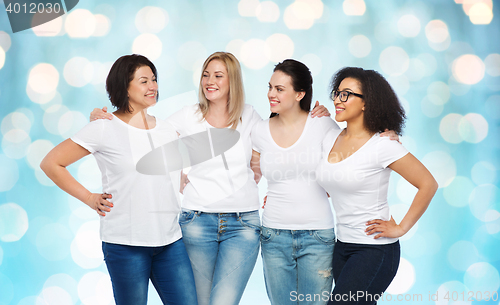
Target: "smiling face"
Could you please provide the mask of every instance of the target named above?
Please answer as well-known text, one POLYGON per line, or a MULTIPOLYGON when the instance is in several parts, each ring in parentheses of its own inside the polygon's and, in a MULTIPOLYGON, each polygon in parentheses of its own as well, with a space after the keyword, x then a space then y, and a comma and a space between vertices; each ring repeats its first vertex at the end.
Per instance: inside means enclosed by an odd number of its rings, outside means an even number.
POLYGON ((216 102, 221 101, 227 103, 229 96, 229 76, 225 65, 221 60, 214 59, 208 64, 206 68, 203 72, 201 84, 205 98, 211 102, 216 102))
POLYGON ((128 88, 128 92, 129 102, 130 106, 136 111, 142 110, 155 104, 157 100, 158 85, 154 74, 149 66, 140 66, 134 74, 134 78, 130 82, 128 88))
POLYGON ((270 104, 271 112, 278 113, 283 113, 292 110, 300 111, 300 101, 304 96, 306 92, 298 92, 294 90, 292 83, 292 78, 288 75, 280 71, 273 72, 273 74, 269 83, 268 97, 270 104))
MULTIPOLYGON (((334 102, 336 115, 335 116, 335 120, 339 122, 345 121, 356 120, 360 119, 363 120, 365 103, 363 99, 352 94, 350 94, 346 102, 341 102, 339 96, 335 98, 334 102)), ((349 77, 342 80, 337 90, 339 91, 345 91, 359 94, 363 94, 360 82, 354 78, 349 77)))

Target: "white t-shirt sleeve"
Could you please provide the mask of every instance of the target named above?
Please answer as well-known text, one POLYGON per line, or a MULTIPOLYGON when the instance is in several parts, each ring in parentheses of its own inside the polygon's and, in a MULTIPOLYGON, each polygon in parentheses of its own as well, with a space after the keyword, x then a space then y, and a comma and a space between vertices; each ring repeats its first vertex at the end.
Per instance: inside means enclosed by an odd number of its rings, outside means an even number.
POLYGON ((185 106, 180 110, 176 112, 167 118, 166 121, 167 122, 173 126, 176 131, 180 134, 182 134, 183 128, 183 126, 185 126, 187 118, 188 107, 193 107, 191 106, 185 106))
POLYGON ((94 153, 100 151, 102 147, 102 141, 104 125, 106 123, 105 120, 96 120, 89 123, 85 126, 72 137, 70 139, 77 144, 81 146, 87 150, 91 153, 94 153))
POLYGON ((409 152, 403 145, 396 141, 391 140, 387 137, 380 137, 377 147, 378 153, 378 161, 380 165, 384 168, 388 167, 389 165, 405 156, 409 152))
POLYGON ((251 133, 251 137, 252 147, 256 152, 261 153, 262 149, 261 147, 261 143, 260 138, 261 140, 261 134, 262 130, 261 125, 263 124, 262 121, 261 121, 254 124, 251 133))

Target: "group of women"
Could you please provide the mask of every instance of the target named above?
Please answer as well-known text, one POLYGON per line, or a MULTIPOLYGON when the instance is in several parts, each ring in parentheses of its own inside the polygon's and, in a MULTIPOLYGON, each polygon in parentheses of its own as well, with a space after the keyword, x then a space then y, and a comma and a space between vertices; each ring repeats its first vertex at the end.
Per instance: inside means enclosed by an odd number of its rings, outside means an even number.
POLYGON ((120 57, 111 68, 106 84, 111 103, 117 110, 111 115, 97 108, 91 115, 92 121, 73 137, 56 146, 42 161, 41 168, 59 187, 96 210, 100 216, 104 258, 111 278, 116 304, 147 304, 147 286, 151 280, 164 304, 238 304, 254 267, 261 245, 266 287, 271 304, 374 304, 395 276, 400 256, 398 238, 406 233, 425 211, 437 188, 435 180, 425 167, 400 144, 380 135, 385 129, 400 135, 405 116, 397 97, 385 79, 378 72, 356 68, 343 68, 332 80, 332 99, 335 105, 335 120, 348 122, 342 131, 329 116, 313 117, 327 112, 323 106, 310 111, 312 98, 312 77, 308 68, 300 62, 289 59, 277 64, 269 82, 268 97, 272 115, 263 121, 252 106, 245 104, 240 64, 231 53, 216 52, 205 61, 200 79, 199 103, 182 108, 165 122, 147 114, 147 109, 158 101, 157 70, 148 59, 137 54, 120 57), (144 175, 135 171, 138 160, 155 148, 169 142, 205 132, 210 136, 215 128, 228 128, 239 132, 239 140, 225 152, 193 166, 187 174, 144 175), (419 189, 414 200, 403 220, 397 225, 390 215, 387 196, 389 176, 392 169, 419 189), (88 191, 71 176, 65 167, 91 153, 94 155, 102 173, 103 194, 96 194, 88 191), (257 184, 263 175, 268 181, 267 199, 261 225, 257 184), (372 298, 345 298, 360 290, 372 298), (178 199, 179 185, 184 196, 181 208, 178 199), (336 216, 334 221, 328 197, 331 197, 336 216))

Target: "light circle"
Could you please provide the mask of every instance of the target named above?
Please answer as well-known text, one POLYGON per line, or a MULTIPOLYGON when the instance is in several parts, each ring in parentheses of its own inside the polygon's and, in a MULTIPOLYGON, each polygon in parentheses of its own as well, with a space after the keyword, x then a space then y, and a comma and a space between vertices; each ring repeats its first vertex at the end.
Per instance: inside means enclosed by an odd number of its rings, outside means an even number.
POLYGON ((440 188, 447 187, 453 180, 456 176, 457 171, 456 167, 456 163, 454 159, 447 153, 443 151, 433 151, 424 156, 422 162, 428 169, 432 174, 437 181, 440 188))
POLYGON ((31 139, 28 133, 21 129, 12 129, 3 136, 1 145, 2 149, 6 156, 15 159, 19 159, 24 158, 27 152, 28 147, 31 143, 31 139))
POLYGON ((168 13, 163 9, 159 7, 147 6, 139 10, 140 11, 136 14, 135 21, 135 25, 141 33, 157 33, 164 29, 169 19, 168 13))
POLYGON ((109 275, 106 274, 100 271, 94 271, 87 273, 82 277, 78 283, 78 295, 82 303, 86 305, 106 305, 112 302, 113 298, 111 281, 109 275))
POLYGON ((284 21, 286 26, 290 29, 308 29, 312 27, 314 23, 315 19, 315 13, 311 6, 307 3, 303 1, 295 1, 285 9, 284 16, 284 21))
POLYGON ((445 42, 449 37, 449 34, 447 24, 440 20, 431 20, 426 26, 425 30, 426 36, 429 42, 434 43, 436 44, 445 42))
POLYGON ((28 78, 28 86, 36 93, 43 94, 47 94, 55 91, 58 85, 59 81, 59 74, 57 70, 53 65, 45 63, 40 63, 33 67, 30 71, 28 78))
POLYGON ((472 85, 477 83, 483 79, 485 72, 485 66, 481 59, 477 56, 472 54, 466 54, 461 56, 454 61, 452 65, 452 72, 454 77, 458 82, 469 85, 472 85))
POLYGON ((472 167, 471 172, 471 177, 474 182, 478 185, 483 184, 489 184, 489 183, 493 184, 496 178, 496 172, 497 170, 494 165, 488 162, 484 161, 479 161, 481 162, 478 162, 472 167))
POLYGON ((466 177, 461 176, 457 176, 443 191, 443 195, 447 203, 450 205, 458 208, 468 206, 468 199, 475 187, 474 183, 470 179, 466 177))
POLYGON ((486 119, 482 115, 475 113, 469 113, 464 116, 460 121, 458 127, 458 131, 463 140, 467 142, 476 144, 484 140, 488 133, 488 123, 486 119))
POLYGON ((483 25, 491 23, 492 20, 494 15, 492 10, 489 6, 484 3, 478 2, 480 3, 476 3, 470 8, 469 13, 469 17, 470 21, 474 24, 483 25))
MULTIPOLYGON (((204 46, 200 42, 196 41, 188 41, 179 47, 177 55, 178 62, 181 66, 183 68, 189 71, 194 71, 195 67, 194 63, 198 61, 204 61, 207 56, 207 52, 204 46)), ((202 65, 196 65, 200 67, 202 65)), ((198 73, 198 78, 200 75, 198 73)))
POLYGON ((280 33, 277 33, 270 36, 266 39, 266 43, 271 51, 270 60, 274 62, 280 62, 286 59, 293 57, 294 47, 294 43, 292 39, 288 36, 280 33))
POLYGON ((4 242, 13 242, 17 241, 22 238, 28 229, 29 225, 28 216, 26 211, 22 207, 15 203, 8 203, 0 205, 0 240, 4 242))
POLYGON ((363 35, 356 35, 351 38, 348 45, 349 51, 354 57, 361 58, 365 57, 369 55, 372 49, 370 40, 365 36, 363 35))
POLYGON ((44 288, 40 294, 38 299, 36 305, 42 304, 53 305, 65 305, 74 304, 71 295, 67 291, 60 287, 56 286, 44 288))
POLYGON ((0 68, 1 70, 5 63, 5 61, 6 56, 5 52, 1 46, 0 47, 0 68))
POLYGON ((264 2, 260 2, 256 9, 256 16, 259 21, 262 22, 270 23, 275 22, 279 19, 280 15, 280 11, 278 5, 272 1, 262 1, 264 2))
POLYGON ((3 170, 0 170, 0 192, 8 191, 14 187, 17 182, 19 178, 19 169, 17 163, 13 158, 9 158, 2 154, 0 154, 0 168, 3 170))
POLYGON ((415 16, 411 14, 406 14, 408 15, 403 15, 398 21, 397 25, 399 33, 403 36, 406 37, 415 37, 419 34, 421 27, 420 20, 415 16))
POLYGON ((484 62, 486 69, 486 73, 494 77, 500 76, 500 54, 494 53, 495 54, 490 54, 485 58, 484 62))
POLYGON ((492 292, 497 291, 500 286, 500 278, 498 270, 492 265, 486 262, 478 262, 470 266, 465 273, 464 278, 464 285, 472 291, 490 291, 492 292))
POLYGON ((68 35, 72 38, 87 38, 91 36, 94 32, 96 28, 96 19, 93 14, 89 11, 85 9, 75 9, 68 14, 66 18, 65 25, 65 29, 68 35))
POLYGON ((440 123, 439 130, 440 134, 445 141, 449 143, 457 144, 463 141, 463 139, 458 130, 458 127, 463 117, 461 114, 451 113, 442 118, 440 123))
POLYGON ((86 85, 92 81, 94 71, 92 63, 87 59, 83 57, 73 57, 65 64, 63 74, 66 81, 69 85, 76 87, 82 87, 86 85))
POLYGON ((379 58, 379 64, 383 71, 387 74, 391 76, 397 76, 403 74, 409 67, 410 60, 408 55, 405 50, 400 47, 394 46, 390 46, 382 51, 379 58))
POLYGON ((447 257, 451 265, 456 269, 462 271, 466 271, 471 264, 478 262, 479 258, 479 253, 477 249, 473 243, 469 241, 464 240, 460 240, 455 243, 449 248, 447 257))
POLYGON ((351 16, 363 16, 366 10, 366 5, 364 1, 362 0, 344 0, 343 5, 343 10, 346 15, 351 16))
POLYGON ((140 54, 144 56, 153 61, 159 58, 162 52, 162 43, 160 39, 156 35, 149 33, 144 33, 135 38, 132 45, 132 52, 136 54, 140 54))
POLYGON ((272 51, 266 42, 262 40, 256 39, 251 39, 243 44, 241 51, 241 62, 247 67, 251 69, 258 70, 266 66, 271 58, 272 51))
POLYGON ((396 275, 386 291, 390 294, 402 294, 410 290, 414 284, 416 279, 415 270, 414 266, 410 262, 404 258, 400 258, 400 263, 396 275))
POLYGON ((6 52, 10 49, 11 45, 11 39, 9 34, 3 31, 0 31, 0 47, 4 50, 2 51, 6 52))

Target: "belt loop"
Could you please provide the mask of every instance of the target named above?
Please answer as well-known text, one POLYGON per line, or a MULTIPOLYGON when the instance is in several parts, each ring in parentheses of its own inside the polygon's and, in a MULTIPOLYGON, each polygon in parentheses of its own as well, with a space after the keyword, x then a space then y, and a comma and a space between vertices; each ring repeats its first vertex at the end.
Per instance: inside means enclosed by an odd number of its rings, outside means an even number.
POLYGON ((195 211, 195 215, 196 213, 199 217, 202 213, 202 211, 195 211))
POLYGON ((240 212, 236 212, 237 218, 238 218, 242 217, 240 216, 240 212))

